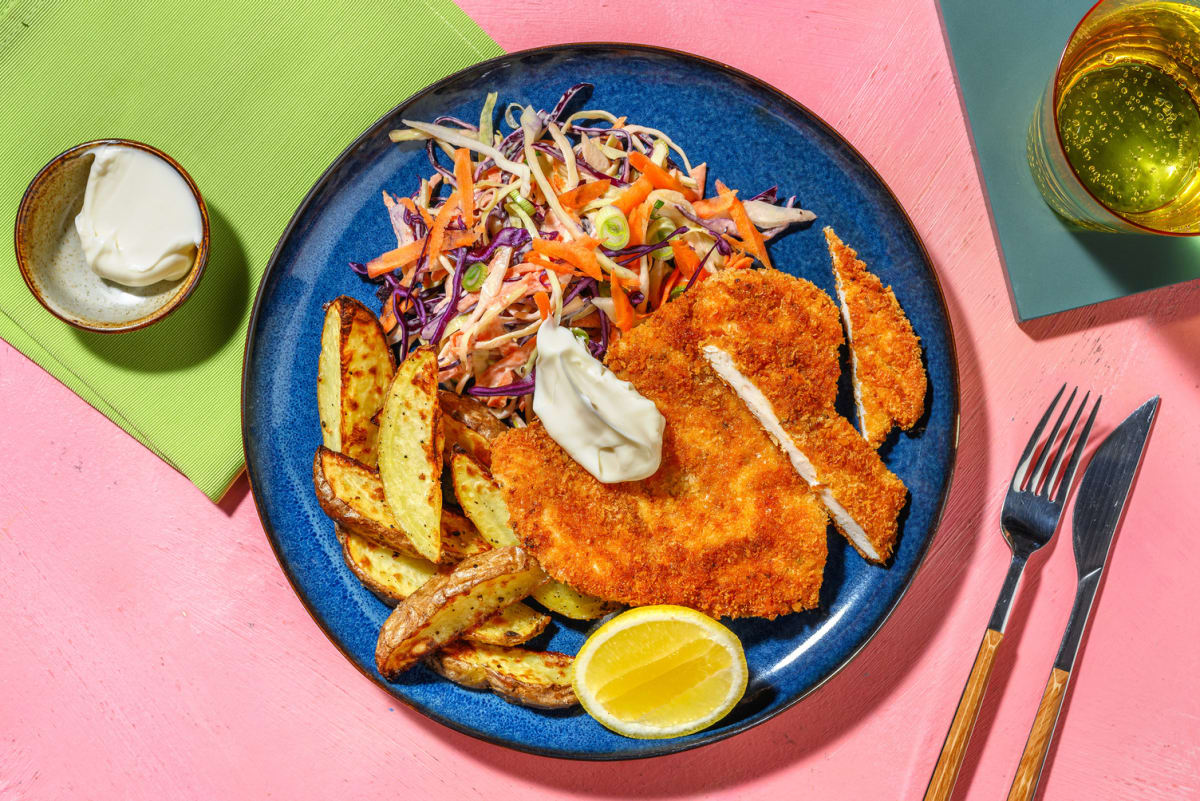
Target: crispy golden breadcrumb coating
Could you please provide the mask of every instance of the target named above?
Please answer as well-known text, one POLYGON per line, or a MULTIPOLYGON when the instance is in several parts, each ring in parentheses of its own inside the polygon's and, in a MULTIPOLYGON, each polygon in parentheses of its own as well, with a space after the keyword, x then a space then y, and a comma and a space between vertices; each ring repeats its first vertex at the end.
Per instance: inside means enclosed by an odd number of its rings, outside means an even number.
POLYGON ((859 426, 863 436, 877 448, 893 428, 910 429, 923 414, 927 383, 919 340, 891 288, 884 287, 880 279, 868 270, 855 251, 844 244, 829 227, 824 232, 831 256, 843 320, 850 343, 855 394, 859 410, 859 426))
POLYGON ((624 336, 609 352, 607 365, 655 403, 666 419, 661 467, 650 479, 602 485, 569 457, 537 424, 508 432, 493 442, 493 472, 505 495, 514 528, 552 576, 590 594, 630 604, 677 603, 717 616, 769 617, 816 606, 826 554, 827 516, 813 494, 747 409, 698 355, 696 332, 687 325, 691 291, 624 336))
POLYGON ((890 557, 898 534, 897 517, 908 499, 903 482, 888 469, 876 452, 834 408, 840 366, 837 351, 842 342, 841 324, 833 301, 812 283, 772 270, 726 271, 706 282, 694 299, 689 325, 698 332, 700 348, 711 362, 723 352, 729 359, 721 373, 775 438, 801 474, 812 483, 840 532, 867 558, 881 563, 890 557))

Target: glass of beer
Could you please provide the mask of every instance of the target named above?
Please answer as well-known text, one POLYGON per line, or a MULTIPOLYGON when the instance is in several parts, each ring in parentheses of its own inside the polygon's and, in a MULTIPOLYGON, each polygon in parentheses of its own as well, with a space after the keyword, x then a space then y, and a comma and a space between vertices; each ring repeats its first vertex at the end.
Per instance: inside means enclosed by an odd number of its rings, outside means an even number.
POLYGON ((1027 156, 1034 178, 1048 205, 1068 222, 1089 230, 1186 235, 1200 234, 1200 20, 1200 3, 1189 0, 1101 0, 1083 17, 1067 43, 1056 70, 1035 111, 1027 136, 1027 156))

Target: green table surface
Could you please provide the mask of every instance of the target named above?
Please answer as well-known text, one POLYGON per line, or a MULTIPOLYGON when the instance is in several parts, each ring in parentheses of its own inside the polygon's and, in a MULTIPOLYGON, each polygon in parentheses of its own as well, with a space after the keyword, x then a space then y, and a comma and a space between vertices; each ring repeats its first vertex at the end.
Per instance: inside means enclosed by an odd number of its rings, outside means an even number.
POLYGON ((49 159, 72 145, 100 138, 123 137, 155 144, 181 162, 201 188, 211 215, 211 250, 207 270, 193 296, 172 316, 142 331, 116 335, 91 334, 68 327, 39 306, 21 280, 12 247, 0 249, 0 335, 189 477, 208 496, 217 500, 241 471, 240 374, 244 341, 253 295, 274 245, 301 199, 330 162, 366 127, 412 93, 447 74, 503 51, 449 0, 366 0, 292 3, 279 0, 158 0, 142 3, 107 0, 14 0, 0 9, 0 219, 13 221, 26 184, 49 159))
POLYGON ((1070 228, 1045 205, 1033 181, 1025 157, 1026 132, 1035 107, 1077 22, 1093 4, 1088 0, 940 0, 941 13, 971 129, 1017 318, 1027 320, 1200 277, 1200 238, 1086 232, 1070 228))

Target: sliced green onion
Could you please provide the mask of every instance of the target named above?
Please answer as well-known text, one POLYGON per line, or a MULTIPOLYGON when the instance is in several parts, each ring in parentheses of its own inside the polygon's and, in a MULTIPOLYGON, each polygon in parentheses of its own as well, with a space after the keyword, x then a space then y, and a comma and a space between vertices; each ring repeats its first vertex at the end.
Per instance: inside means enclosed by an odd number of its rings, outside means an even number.
POLYGON ((676 286, 670 291, 669 298, 670 300, 674 300, 686 291, 686 286, 676 286))
POLYGON ((590 342, 590 336, 584 329, 577 327, 571 327, 569 330, 580 342, 586 345, 590 342))
POLYGON ((485 279, 487 270, 486 265, 481 262, 475 262, 468 267, 463 275, 462 284, 462 288, 468 292, 474 292, 479 290, 482 286, 485 279))
POLYGON ((532 202, 522 196, 515 189, 509 195, 509 200, 505 201, 505 209, 513 214, 517 213, 510 207, 513 205, 517 206, 528 215, 532 216, 536 210, 532 202))
POLYGON ((602 208, 596 213, 593 222, 597 236, 605 247, 615 250, 625 247, 629 243, 630 230, 627 218, 622 211, 614 206, 610 205, 602 208))
MULTIPOLYGON (((655 220, 647 232, 647 242, 652 245, 665 240, 676 228, 675 223, 666 217, 655 220)), ((651 252, 652 257, 664 260, 672 260, 674 255, 672 248, 668 245, 651 252)))

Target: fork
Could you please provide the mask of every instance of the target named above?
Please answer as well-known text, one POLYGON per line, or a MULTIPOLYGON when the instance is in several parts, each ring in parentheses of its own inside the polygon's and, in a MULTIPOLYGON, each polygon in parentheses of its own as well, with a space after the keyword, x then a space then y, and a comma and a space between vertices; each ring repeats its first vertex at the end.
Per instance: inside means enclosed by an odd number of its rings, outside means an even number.
POLYGON ((1014 473, 1002 507, 1001 530, 1012 554, 1008 571, 924 797, 925 801, 946 801, 952 794, 983 699, 998 649, 1004 635, 1014 597, 1029 557, 1051 540, 1058 527, 1074 476, 1094 422, 1101 398, 1097 398, 1063 470, 1067 448, 1091 393, 1086 393, 1078 406, 1046 472, 1047 463, 1061 427, 1074 402, 1078 389, 1073 389, 1041 448, 1038 447, 1043 432, 1066 388, 1064 383, 1040 420, 1026 446, 1014 473))

